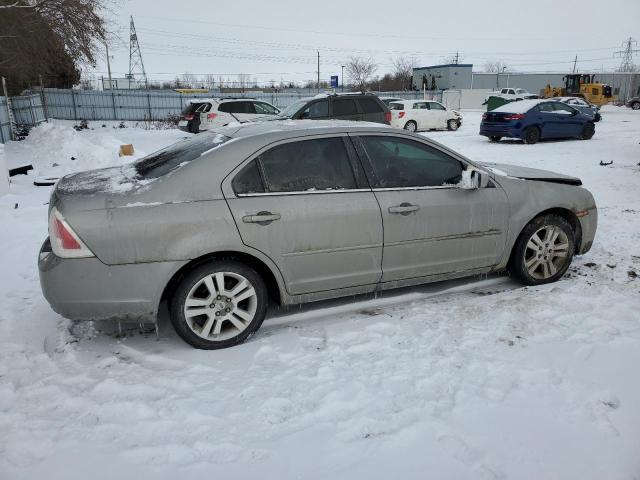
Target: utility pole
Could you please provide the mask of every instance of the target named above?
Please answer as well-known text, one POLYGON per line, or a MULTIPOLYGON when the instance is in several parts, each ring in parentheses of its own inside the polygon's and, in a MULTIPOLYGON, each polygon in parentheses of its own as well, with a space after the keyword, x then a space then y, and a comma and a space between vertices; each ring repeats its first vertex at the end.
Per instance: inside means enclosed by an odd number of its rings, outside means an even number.
POLYGON ((574 60, 573 73, 577 72, 576 71, 577 63, 577 55, 576 55, 574 60))
POLYGON ((454 63, 457 65, 459 62, 459 51, 456 51, 455 59, 454 63))
POLYGON ((344 70, 345 66, 343 65, 341 65, 341 76, 342 88, 342 92, 344 92, 344 70))
POLYGON ((320 54, 318 50, 317 52, 317 88, 318 94, 320 91, 320 54))
POLYGON ((108 73, 109 89, 113 89, 112 81, 112 77, 110 63, 110 58, 109 53, 108 44, 109 43, 105 42, 106 54, 107 65, 108 73))

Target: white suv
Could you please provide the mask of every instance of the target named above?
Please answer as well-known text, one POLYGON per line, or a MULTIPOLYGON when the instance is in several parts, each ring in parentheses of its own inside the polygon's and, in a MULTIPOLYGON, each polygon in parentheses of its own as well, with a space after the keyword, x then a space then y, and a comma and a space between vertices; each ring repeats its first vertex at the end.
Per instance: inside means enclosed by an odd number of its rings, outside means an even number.
POLYGON ((442 104, 436 101, 418 100, 402 100, 390 102, 389 106, 391 113, 391 119, 390 126, 397 128, 402 128, 411 132, 435 129, 440 129, 457 130, 462 123, 462 115, 457 111, 448 109, 442 104))
POLYGON ((227 125, 233 122, 246 122, 259 118, 280 113, 279 109, 268 102, 247 98, 221 98, 215 99, 199 98, 190 100, 184 108, 181 114, 181 118, 178 124, 179 129, 193 133, 227 125))

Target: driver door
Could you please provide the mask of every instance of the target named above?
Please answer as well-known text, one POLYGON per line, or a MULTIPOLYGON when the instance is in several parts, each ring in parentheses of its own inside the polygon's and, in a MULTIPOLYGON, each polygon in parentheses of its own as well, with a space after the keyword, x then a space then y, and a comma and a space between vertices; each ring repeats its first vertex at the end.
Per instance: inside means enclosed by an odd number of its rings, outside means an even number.
POLYGON ((502 256, 506 240, 508 207, 506 195, 501 188, 491 181, 487 187, 472 190, 459 188, 458 184, 466 164, 429 144, 389 134, 353 136, 359 154, 365 163, 375 195, 381 207, 384 229, 382 281, 387 282, 484 268, 496 265, 502 256))

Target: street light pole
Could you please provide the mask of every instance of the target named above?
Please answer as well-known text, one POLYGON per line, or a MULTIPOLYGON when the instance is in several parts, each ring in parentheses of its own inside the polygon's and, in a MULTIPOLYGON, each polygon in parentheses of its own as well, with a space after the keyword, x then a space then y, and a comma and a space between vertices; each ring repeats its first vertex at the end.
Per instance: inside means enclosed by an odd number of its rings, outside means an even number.
POLYGON ((342 88, 342 92, 344 92, 344 70, 345 66, 343 65, 341 65, 341 78, 342 88))

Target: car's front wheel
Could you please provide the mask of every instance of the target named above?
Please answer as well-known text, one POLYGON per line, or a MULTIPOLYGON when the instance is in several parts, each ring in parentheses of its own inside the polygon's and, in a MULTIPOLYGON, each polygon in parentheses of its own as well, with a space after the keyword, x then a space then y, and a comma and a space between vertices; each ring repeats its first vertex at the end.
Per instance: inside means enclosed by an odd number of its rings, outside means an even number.
POLYGON ((447 123, 447 129, 450 131, 454 131, 458 129, 459 128, 459 124, 457 119, 449 119, 447 123))
POLYGON ((574 231, 568 221, 561 216, 551 214, 538 217, 529 223, 523 230, 514 248, 510 264, 510 269, 513 275, 526 285, 535 285, 553 282, 562 277, 570 265, 575 249, 574 231))
POLYGON ((584 125, 580 138, 584 140, 588 140, 592 138, 595 133, 595 126, 593 123, 589 122, 588 123, 584 125))
POLYGON ((260 327, 265 317, 268 298, 265 283, 256 271, 244 264, 233 260, 220 260, 196 268, 187 274, 178 285, 171 302, 171 320, 174 328, 180 337, 195 348, 204 349, 218 349, 233 346, 243 342, 260 327))
POLYGON ((404 129, 410 132, 416 132, 417 130, 417 123, 414 121, 409 121, 405 124, 404 129))

